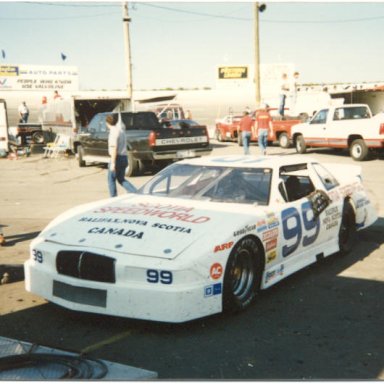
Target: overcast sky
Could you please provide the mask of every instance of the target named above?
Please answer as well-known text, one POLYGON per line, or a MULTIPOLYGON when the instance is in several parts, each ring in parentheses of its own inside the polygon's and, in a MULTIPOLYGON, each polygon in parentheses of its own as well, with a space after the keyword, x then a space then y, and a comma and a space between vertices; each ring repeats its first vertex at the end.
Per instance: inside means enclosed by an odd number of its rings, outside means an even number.
MULTIPOLYGON (((134 89, 143 89, 215 86, 216 67, 220 65, 254 65, 254 39, 253 2, 129 2, 131 46, 134 89)), ((300 82, 355 82, 384 81, 384 2, 331 3, 273 2, 268 4, 265 12, 259 14, 260 26, 260 63, 293 63, 301 75, 300 82)), ((78 66, 81 89, 123 89, 126 85, 126 58, 124 46, 121 2, 0 2, 0 48, 6 56, 0 55, 0 64, 69 65, 78 66), (66 54, 66 61, 62 60, 61 53, 66 54)))

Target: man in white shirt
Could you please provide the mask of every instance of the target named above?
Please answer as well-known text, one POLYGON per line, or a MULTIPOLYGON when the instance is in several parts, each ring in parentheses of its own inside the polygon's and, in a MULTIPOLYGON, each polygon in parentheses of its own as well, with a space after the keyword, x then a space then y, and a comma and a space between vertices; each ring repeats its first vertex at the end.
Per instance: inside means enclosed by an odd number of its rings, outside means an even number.
POLYGON ((127 192, 136 193, 136 188, 129 182, 125 178, 125 171, 128 165, 128 161, 126 143, 126 138, 122 123, 118 119, 118 114, 112 114, 106 116, 106 124, 109 130, 108 145, 108 152, 111 158, 108 171, 108 185, 111 198, 117 196, 116 180, 127 192))
POLYGON ((22 123, 27 123, 28 121, 29 114, 29 110, 27 106, 25 101, 23 101, 22 104, 19 105, 18 110, 20 118, 19 122, 22 123))

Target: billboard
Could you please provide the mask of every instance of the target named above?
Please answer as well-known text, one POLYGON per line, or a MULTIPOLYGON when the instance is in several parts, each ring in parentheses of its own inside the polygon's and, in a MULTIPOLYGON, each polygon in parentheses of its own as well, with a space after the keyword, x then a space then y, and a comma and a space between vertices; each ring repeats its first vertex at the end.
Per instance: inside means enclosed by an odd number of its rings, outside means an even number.
POLYGON ((218 67, 218 79, 222 80, 223 79, 228 79, 232 80, 241 79, 248 79, 248 66, 225 66, 221 67, 218 67))
POLYGON ((79 89, 78 70, 76 66, 50 66, 22 65, 4 64, 0 66, 0 90, 31 91, 59 90, 64 91, 76 91, 79 89))

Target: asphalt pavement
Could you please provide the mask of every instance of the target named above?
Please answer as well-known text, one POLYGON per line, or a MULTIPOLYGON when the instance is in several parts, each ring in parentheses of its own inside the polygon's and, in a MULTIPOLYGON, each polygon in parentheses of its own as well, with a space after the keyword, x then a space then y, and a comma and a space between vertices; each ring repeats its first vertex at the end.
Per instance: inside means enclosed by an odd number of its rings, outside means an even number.
MULTIPOLYGON (((96 357, 157 372, 160 379, 194 379, 269 380, 294 379, 347 380, 384 379, 384 344, 382 328, 384 321, 383 299, 384 293, 384 183, 383 158, 377 158, 360 163, 354 162, 347 153, 328 150, 316 150, 308 154, 321 161, 362 166, 364 180, 380 219, 370 228, 359 233, 356 248, 346 257, 332 257, 299 272, 259 295, 257 302, 247 311, 237 315, 217 315, 184 324, 174 325, 71 312, 48 303, 44 300, 25 291, 20 267, 29 256, 29 242, 57 215, 76 205, 108 197, 106 166, 95 165, 80 169, 74 157, 44 159, 40 153, 14 160, 0 159, 1 180, 0 197, 0 223, 7 242, 0 250, 0 274, 11 270, 9 282, 0 286, 0 336, 72 351, 92 353, 96 357)), ((213 154, 242 154, 242 149, 233 143, 218 143, 212 140, 214 148, 213 154)), ((269 154, 293 154, 296 150, 271 147, 269 154)), ((146 175, 129 179, 138 188, 152 175, 146 175)), ((251 153, 258 154, 258 147, 253 143, 251 153)))

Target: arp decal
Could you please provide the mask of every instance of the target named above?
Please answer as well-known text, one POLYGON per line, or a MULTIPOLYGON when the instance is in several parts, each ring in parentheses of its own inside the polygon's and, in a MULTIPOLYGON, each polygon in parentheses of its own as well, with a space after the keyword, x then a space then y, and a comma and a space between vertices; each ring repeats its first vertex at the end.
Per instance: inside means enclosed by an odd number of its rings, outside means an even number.
POLYGON ((209 297, 221 294, 222 292, 222 285, 221 283, 217 283, 215 284, 214 284, 204 287, 204 297, 209 297))
POLYGON ((210 275, 212 279, 216 280, 220 278, 222 276, 223 272, 223 268, 221 264, 219 263, 215 263, 211 266, 210 271, 210 275))
POLYGON ((215 246, 214 251, 215 253, 221 251, 228 249, 229 249, 233 246, 234 242, 232 240, 231 242, 225 243, 224 244, 215 246))

